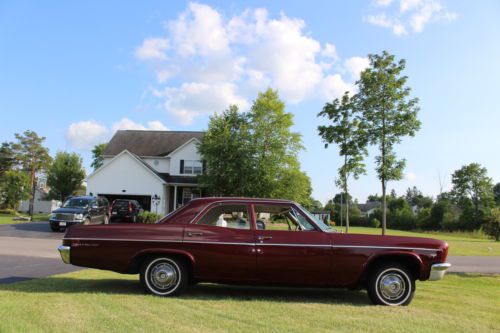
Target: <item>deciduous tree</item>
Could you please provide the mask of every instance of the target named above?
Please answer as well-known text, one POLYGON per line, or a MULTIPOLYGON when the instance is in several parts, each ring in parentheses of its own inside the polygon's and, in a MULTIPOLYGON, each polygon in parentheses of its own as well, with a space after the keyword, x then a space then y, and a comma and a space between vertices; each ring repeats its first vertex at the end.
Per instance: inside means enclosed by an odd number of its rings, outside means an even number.
POLYGON ((104 158, 103 157, 103 153, 107 145, 107 143, 100 143, 102 144, 97 144, 92 150, 92 160, 91 167, 95 170, 102 166, 104 158))
POLYGON ((82 165, 82 159, 77 153, 58 152, 48 173, 47 182, 50 188, 49 197, 63 202, 67 197, 73 194, 80 189, 82 182, 85 177, 85 172, 82 165))
POLYGON ((411 90, 407 85, 407 77, 402 74, 407 64, 404 59, 396 61, 394 56, 385 51, 379 55, 369 54, 370 66, 361 73, 360 79, 356 83, 359 90, 358 101, 366 125, 369 142, 378 146, 379 154, 375 159, 377 174, 382 186, 382 234, 385 234, 387 214, 386 192, 387 182, 395 180, 401 180, 406 160, 397 158, 394 148, 405 136, 414 136, 421 126, 417 116, 419 110, 418 99, 410 97, 411 90))
MULTIPOLYGON (((357 109, 355 97, 351 97, 347 91, 340 99, 336 99, 326 104, 318 116, 326 117, 333 124, 326 126, 319 126, 318 129, 320 135, 325 143, 325 149, 330 144, 336 144, 339 148, 339 154, 343 160, 342 165, 338 170, 339 177, 337 183, 343 191, 346 196, 350 195, 348 184, 350 176, 357 180, 360 175, 365 173, 365 169, 364 158, 367 154, 366 146, 367 142, 366 130, 363 124, 363 119, 357 109)), ((349 232, 349 199, 346 202, 346 232, 349 232)))
POLYGON ((26 172, 19 170, 7 170, 1 178, 0 181, 0 193, 2 202, 2 206, 6 208, 17 210, 19 204, 21 200, 25 200, 30 198, 30 181, 29 177, 26 172))

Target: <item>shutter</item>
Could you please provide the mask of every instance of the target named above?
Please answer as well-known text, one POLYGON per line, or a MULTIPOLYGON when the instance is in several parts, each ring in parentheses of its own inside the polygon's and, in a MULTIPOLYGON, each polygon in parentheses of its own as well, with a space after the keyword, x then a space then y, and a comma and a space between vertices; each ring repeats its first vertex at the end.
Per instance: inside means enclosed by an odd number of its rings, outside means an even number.
POLYGON ((184 160, 180 160, 180 172, 178 173, 183 174, 184 172, 184 160))

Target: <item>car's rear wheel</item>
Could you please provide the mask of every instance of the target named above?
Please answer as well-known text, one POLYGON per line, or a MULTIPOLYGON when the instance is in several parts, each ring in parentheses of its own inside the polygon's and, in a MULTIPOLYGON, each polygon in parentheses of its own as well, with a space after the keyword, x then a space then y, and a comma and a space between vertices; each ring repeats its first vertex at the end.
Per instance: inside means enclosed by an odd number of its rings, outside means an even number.
POLYGON ((368 294, 373 304, 390 306, 407 305, 412 301, 415 293, 415 279, 410 270, 404 266, 396 263, 392 264, 388 263, 379 266, 373 270, 369 277, 368 286, 368 294))
POLYGON ((186 263, 182 260, 176 258, 166 257, 154 257, 146 260, 142 266, 140 273, 140 280, 145 290, 149 293, 160 296, 173 296, 178 295, 185 291, 189 284, 189 275, 186 263))

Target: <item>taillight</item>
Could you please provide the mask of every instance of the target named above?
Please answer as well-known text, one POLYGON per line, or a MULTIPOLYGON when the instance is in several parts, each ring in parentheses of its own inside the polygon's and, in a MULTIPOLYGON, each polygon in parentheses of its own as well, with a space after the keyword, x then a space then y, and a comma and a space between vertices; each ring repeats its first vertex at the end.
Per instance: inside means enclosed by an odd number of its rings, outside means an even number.
POLYGON ((129 202, 128 205, 128 211, 131 213, 133 211, 131 202, 129 202))

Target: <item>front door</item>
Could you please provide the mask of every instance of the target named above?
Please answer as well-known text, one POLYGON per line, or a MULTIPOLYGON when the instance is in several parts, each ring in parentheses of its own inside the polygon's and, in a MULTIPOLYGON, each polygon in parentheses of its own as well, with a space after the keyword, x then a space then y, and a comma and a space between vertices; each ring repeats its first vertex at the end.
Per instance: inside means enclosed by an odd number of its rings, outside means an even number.
POLYGON ((331 243, 329 234, 317 229, 298 209, 291 204, 255 204, 254 209, 257 227, 256 233, 257 271, 260 282, 281 285, 323 286, 332 285, 332 254, 331 243))
POLYGON ((194 275, 195 279, 205 281, 242 283, 255 281, 256 261, 253 226, 249 217, 249 206, 245 204, 225 202, 212 205, 198 220, 185 227, 183 242, 184 248, 194 256, 196 262, 194 275))

